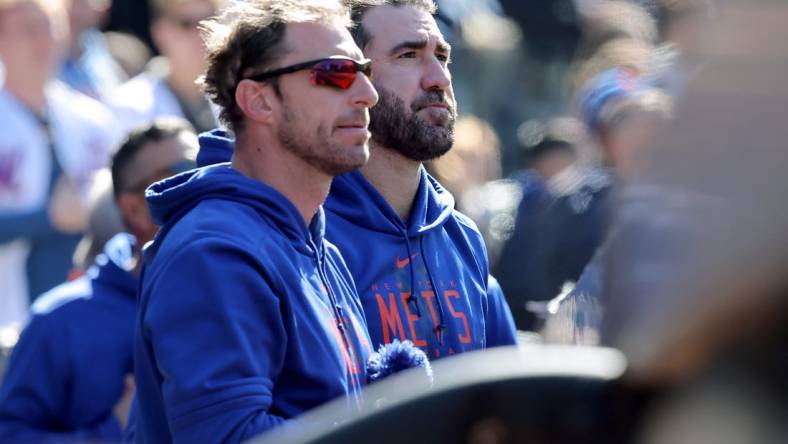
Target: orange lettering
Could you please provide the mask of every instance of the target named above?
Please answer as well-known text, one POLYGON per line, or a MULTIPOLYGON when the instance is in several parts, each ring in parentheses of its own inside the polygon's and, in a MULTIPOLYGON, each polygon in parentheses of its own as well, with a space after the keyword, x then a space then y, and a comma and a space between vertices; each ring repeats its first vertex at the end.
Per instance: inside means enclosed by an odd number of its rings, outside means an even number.
POLYGON ((397 306, 394 293, 389 293, 389 305, 387 306, 381 294, 375 293, 381 319, 381 325, 383 333, 384 341, 387 344, 391 342, 391 335, 390 331, 394 333, 399 339, 403 340, 405 339, 405 335, 403 326, 397 306))
POLYGON ((448 290, 444 292, 444 296, 447 302, 448 307, 452 316, 457 319, 461 319, 465 332, 463 335, 458 335, 460 342, 464 344, 468 344, 471 343, 471 338, 469 326, 466 315, 464 313, 456 311, 452 304, 450 298, 461 298, 460 294, 455 290, 448 290))

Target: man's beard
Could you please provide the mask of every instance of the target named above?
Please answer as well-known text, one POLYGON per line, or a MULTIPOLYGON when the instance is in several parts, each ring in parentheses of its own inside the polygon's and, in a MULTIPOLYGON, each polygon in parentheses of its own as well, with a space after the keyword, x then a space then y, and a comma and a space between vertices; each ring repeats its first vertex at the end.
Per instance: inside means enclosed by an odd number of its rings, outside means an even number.
POLYGON ((453 144, 454 138, 454 123, 456 119, 456 110, 454 106, 446 101, 445 92, 436 90, 427 92, 416 98, 408 111, 403 100, 388 89, 375 85, 379 95, 379 101, 370 111, 370 121, 369 128, 372 134, 372 140, 375 144, 397 152, 409 159, 416 161, 425 161, 437 158, 449 151, 453 144), (416 114, 419 110, 432 103, 447 103, 449 117, 443 125, 431 125, 416 114))
POLYGON ((281 145, 316 169, 332 177, 347 173, 364 165, 368 158, 368 153, 365 148, 363 155, 357 155, 356 150, 350 147, 346 147, 332 142, 330 131, 322 124, 316 128, 301 128, 293 111, 289 106, 285 105, 283 122, 277 130, 277 136, 281 145))

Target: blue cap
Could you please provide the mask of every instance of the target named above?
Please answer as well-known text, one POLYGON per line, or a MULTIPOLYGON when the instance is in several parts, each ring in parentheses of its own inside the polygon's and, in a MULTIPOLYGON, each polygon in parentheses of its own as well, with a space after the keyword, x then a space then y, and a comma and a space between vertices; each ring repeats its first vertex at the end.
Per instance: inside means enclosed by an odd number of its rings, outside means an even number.
POLYGON ((650 87, 637 70, 629 68, 614 68, 601 73, 587 82, 580 95, 580 110, 582 119, 591 130, 598 131, 602 125, 601 117, 605 106, 614 100, 623 98, 634 97, 648 90, 650 87))

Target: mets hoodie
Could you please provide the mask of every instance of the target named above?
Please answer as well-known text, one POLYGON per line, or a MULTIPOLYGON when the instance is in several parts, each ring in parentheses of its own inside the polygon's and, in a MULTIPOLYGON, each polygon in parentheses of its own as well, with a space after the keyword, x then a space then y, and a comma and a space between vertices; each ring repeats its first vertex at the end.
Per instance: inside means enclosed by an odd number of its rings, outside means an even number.
POLYGON ((365 365, 371 349, 361 306, 351 277, 337 249, 324 240, 324 214, 321 208, 308 226, 292 203, 273 188, 244 176, 225 163, 183 173, 152 185, 146 192, 152 216, 162 228, 151 245, 146 248, 134 348, 137 400, 135 439, 139 442, 219 443, 244 441, 331 399, 345 397, 349 408, 356 408, 365 376, 365 365))
POLYGON ((481 235, 472 220, 454 210, 454 197, 422 168, 420 183, 408 221, 403 221, 377 190, 357 171, 335 178, 325 206, 327 217, 327 238, 340 249, 355 280, 365 313, 373 346, 390 343, 393 339, 410 340, 426 352, 431 359, 493 346, 515 344, 515 331, 510 311, 499 289, 488 294, 488 265, 486 251, 481 235))
POLYGON ((132 348, 138 279, 132 272, 136 263, 133 253, 135 241, 132 236, 122 233, 112 238, 84 276, 56 287, 40 296, 31 308, 32 316, 13 351, 0 392, 0 443, 46 443, 121 442, 121 428, 112 411, 123 394, 125 376, 132 373, 132 348))

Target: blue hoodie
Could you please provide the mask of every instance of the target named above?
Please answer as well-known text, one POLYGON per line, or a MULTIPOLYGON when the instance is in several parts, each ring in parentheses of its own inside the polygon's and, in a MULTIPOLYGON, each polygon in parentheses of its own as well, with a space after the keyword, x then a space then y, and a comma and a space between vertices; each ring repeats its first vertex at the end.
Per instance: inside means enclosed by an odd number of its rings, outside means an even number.
POLYGON ((162 227, 153 243, 146 249, 134 350, 137 387, 136 438, 138 442, 241 442, 334 398, 346 397, 350 409, 357 405, 371 343, 353 281, 337 249, 323 239, 325 217, 321 208, 308 227, 293 204, 275 189, 246 177, 224 163, 184 173, 154 184, 146 192, 153 220, 162 227))
POLYGON ((112 411, 123 393, 125 375, 132 373, 132 348, 138 279, 131 272, 134 266, 133 251, 134 238, 126 234, 119 234, 109 241, 86 275, 74 281, 63 284, 42 295, 32 307, 33 315, 14 350, 0 392, 0 442, 62 443, 67 442, 120 442, 121 428, 112 411))
POLYGON ((335 178, 325 206, 327 214, 327 237, 336 244, 345 258, 357 285, 374 345, 388 343, 395 339, 410 340, 425 351, 431 359, 488 347, 515 344, 515 331, 508 306, 499 291, 488 296, 488 265, 486 251, 481 235, 472 220, 454 210, 454 197, 422 168, 420 184, 408 222, 404 222, 370 183, 357 171, 335 178))

